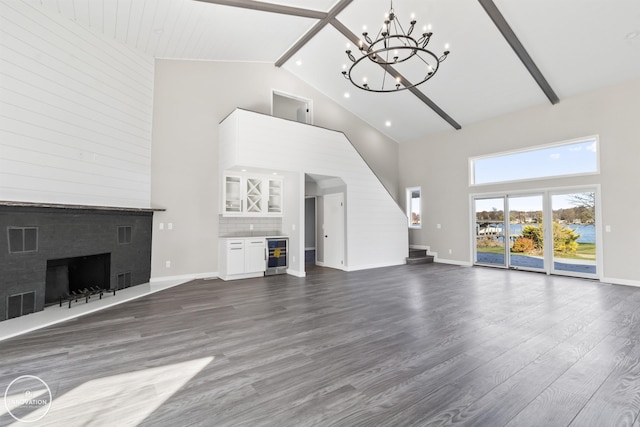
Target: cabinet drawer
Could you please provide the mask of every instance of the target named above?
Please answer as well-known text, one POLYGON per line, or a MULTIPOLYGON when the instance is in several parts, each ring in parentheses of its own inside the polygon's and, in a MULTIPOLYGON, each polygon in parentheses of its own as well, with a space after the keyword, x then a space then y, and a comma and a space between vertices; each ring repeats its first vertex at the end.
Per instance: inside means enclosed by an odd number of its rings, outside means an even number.
POLYGON ((265 247, 265 239, 247 239, 245 240, 247 247, 265 247))
POLYGON ((230 250, 241 250, 243 249, 245 245, 245 241, 243 240, 228 240, 226 244, 227 249, 230 250))

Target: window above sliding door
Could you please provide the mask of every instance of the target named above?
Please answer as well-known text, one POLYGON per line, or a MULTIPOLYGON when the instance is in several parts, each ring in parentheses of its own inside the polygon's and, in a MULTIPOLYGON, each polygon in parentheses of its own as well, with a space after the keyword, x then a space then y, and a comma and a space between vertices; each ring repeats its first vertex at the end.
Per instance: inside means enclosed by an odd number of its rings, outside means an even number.
POLYGON ((480 156, 469 159, 470 175, 470 185, 477 185, 538 179, 593 174, 599 173, 598 136, 590 136, 583 138, 549 145, 534 147, 524 150, 480 156))

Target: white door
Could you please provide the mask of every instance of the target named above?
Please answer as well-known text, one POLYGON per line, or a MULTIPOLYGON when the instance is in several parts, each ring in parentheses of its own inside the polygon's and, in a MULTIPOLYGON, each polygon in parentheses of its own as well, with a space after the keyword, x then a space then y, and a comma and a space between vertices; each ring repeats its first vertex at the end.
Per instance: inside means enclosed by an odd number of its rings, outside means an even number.
POLYGON ((337 193, 335 194, 329 194, 324 196, 324 222, 323 226, 324 240, 324 266, 333 268, 344 269, 344 245, 345 239, 344 216, 344 193, 337 193))

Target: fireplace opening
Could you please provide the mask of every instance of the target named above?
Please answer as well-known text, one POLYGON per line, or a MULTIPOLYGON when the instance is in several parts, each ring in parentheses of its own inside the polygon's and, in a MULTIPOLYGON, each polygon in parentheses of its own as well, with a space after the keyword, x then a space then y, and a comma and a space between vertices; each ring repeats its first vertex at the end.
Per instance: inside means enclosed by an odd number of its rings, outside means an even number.
POLYGON ((94 255, 60 259, 48 260, 47 264, 45 290, 45 305, 56 304, 60 302, 60 297, 64 297, 68 294, 74 292, 81 292, 86 288, 95 288, 110 289, 110 253, 104 254, 94 255))

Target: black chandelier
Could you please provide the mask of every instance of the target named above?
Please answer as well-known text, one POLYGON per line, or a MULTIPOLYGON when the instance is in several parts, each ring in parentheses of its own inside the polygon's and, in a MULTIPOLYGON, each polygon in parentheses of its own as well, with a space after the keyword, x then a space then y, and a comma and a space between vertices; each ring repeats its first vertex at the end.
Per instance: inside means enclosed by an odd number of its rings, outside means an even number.
POLYGON ((440 57, 426 48, 433 34, 425 28, 420 38, 416 39, 411 36, 417 21, 413 18, 406 33, 397 18, 391 1, 390 9, 374 41, 366 31, 362 33, 363 39, 358 42, 362 57, 356 58, 350 49, 346 50, 347 56, 352 63, 348 70, 343 65, 342 75, 358 88, 373 92, 394 92, 411 88, 420 85, 434 76, 439 68, 439 64, 445 60, 450 52, 446 49, 440 57), (379 77, 381 67, 383 71, 379 77))

